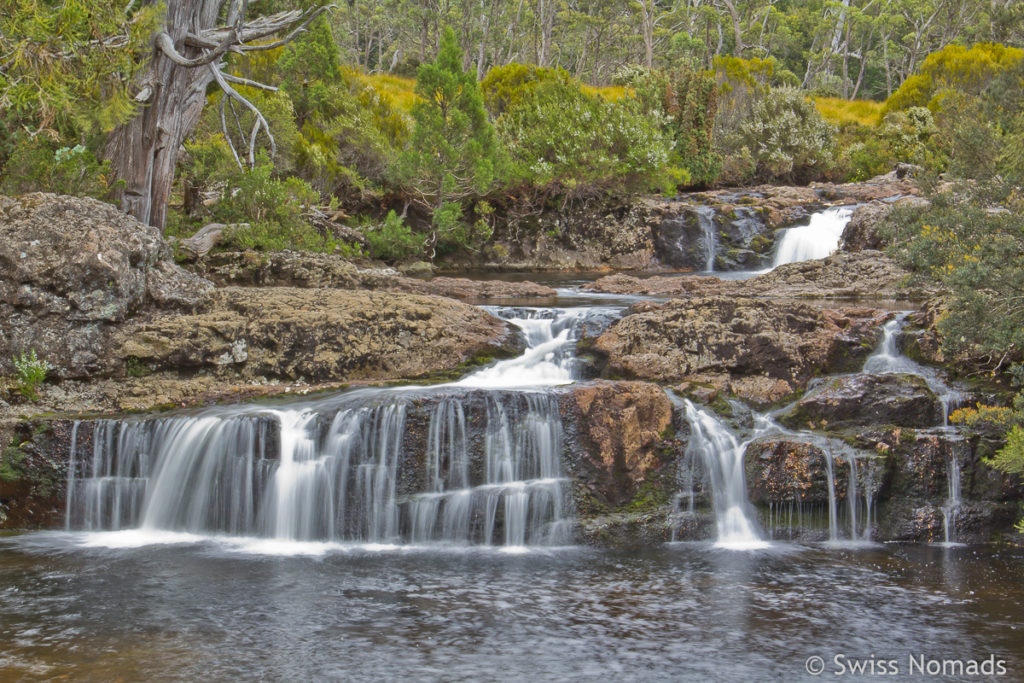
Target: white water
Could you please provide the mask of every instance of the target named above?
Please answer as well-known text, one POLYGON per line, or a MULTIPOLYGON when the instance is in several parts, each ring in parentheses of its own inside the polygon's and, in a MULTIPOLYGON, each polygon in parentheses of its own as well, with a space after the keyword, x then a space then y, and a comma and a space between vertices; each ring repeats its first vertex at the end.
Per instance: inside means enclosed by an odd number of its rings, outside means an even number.
POLYGON ((866 360, 863 368, 863 372, 877 374, 900 373, 916 375, 922 377, 941 403, 943 415, 943 425, 948 426, 949 412, 964 400, 963 394, 946 383, 937 370, 921 365, 899 352, 897 343, 898 337, 905 325, 907 313, 903 313, 887 323, 883 327, 883 337, 878 349, 866 360))
POLYGON ((709 475, 717 532, 716 547, 744 550, 768 547, 755 520, 754 512, 748 498, 744 470, 744 455, 749 441, 741 443, 717 416, 707 410, 698 408, 689 400, 683 398, 682 403, 691 432, 687 450, 699 457, 709 475))
MULTIPOLYGON (((292 550, 309 543, 415 544, 548 545, 567 541, 570 513, 560 461, 562 431, 557 399, 541 388, 571 382, 579 371, 573 348, 591 309, 492 309, 522 330, 529 346, 520 357, 496 363, 450 385, 357 391, 278 407, 256 405, 213 408, 198 414, 92 422, 92 460, 73 467, 68 481, 67 528, 94 531, 133 530, 132 542, 149 535, 156 542, 176 535, 248 539, 244 544, 292 550), (412 410, 430 417, 425 442, 410 431, 412 410)), ((71 448, 76 449, 85 423, 75 423, 71 448)))
POLYGON ((715 260, 717 249, 717 236, 713 218, 715 214, 715 208, 706 206, 699 206, 694 208, 703 234, 703 243, 705 254, 705 271, 709 273, 713 273, 715 260))
POLYGON ((956 540, 956 526, 957 514, 962 503, 961 494, 961 476, 959 463, 955 447, 950 452, 947 475, 947 483, 948 497, 941 509, 943 514, 944 540, 945 545, 953 545, 956 540))
POLYGON ((853 210, 848 207, 834 207, 812 215, 807 225, 796 226, 785 230, 777 246, 772 266, 774 268, 785 264, 824 258, 828 256, 838 248, 842 233, 852 216, 853 210))
POLYGON ((521 309, 493 307, 488 310, 519 328, 526 337, 528 348, 523 354, 515 358, 502 361, 473 373, 452 384, 456 386, 491 389, 533 387, 547 387, 567 384, 578 378, 576 374, 577 362, 574 351, 583 325, 592 308, 521 309))

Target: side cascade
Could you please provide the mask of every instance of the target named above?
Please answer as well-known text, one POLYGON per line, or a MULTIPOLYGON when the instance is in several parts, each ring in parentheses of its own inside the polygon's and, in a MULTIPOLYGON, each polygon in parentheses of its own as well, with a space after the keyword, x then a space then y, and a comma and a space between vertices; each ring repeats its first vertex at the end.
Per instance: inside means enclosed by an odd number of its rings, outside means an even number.
POLYGON ((485 368, 457 383, 439 386, 357 390, 319 399, 279 404, 215 407, 195 414, 93 421, 90 453, 79 452, 85 423, 75 423, 68 486, 67 529, 96 531, 139 529, 145 532, 186 532, 203 536, 238 536, 290 541, 391 544, 555 545, 570 542, 571 507, 561 467, 562 427, 556 396, 543 388, 571 382, 579 373, 573 348, 589 310, 579 309, 493 309, 522 330, 529 345, 523 355, 485 368), (412 429, 412 422, 425 423, 426 429, 412 429))

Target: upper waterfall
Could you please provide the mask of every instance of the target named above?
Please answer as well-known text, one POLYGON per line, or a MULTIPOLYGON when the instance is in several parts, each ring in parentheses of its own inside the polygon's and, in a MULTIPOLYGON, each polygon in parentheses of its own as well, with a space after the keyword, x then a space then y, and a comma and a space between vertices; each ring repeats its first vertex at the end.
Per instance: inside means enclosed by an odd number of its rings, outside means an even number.
POLYGON ((812 215, 807 224, 793 227, 785 230, 777 246, 772 266, 777 267, 785 264, 827 257, 838 248, 842 234, 853 213, 853 209, 849 207, 833 207, 812 215))

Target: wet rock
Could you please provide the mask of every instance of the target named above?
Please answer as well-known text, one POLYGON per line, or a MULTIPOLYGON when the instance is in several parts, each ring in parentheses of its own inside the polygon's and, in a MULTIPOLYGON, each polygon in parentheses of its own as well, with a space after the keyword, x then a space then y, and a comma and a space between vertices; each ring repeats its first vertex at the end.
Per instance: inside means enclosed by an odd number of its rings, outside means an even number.
POLYGON ((33 347, 53 366, 52 375, 61 378, 85 377, 103 369, 112 330, 131 317, 156 309, 191 311, 205 304, 213 285, 174 264, 171 251, 157 229, 142 224, 107 204, 91 199, 36 193, 14 199, 0 196, 0 336, 0 374, 12 373, 11 356, 33 347))
POLYGON ((923 298, 929 295, 928 291, 919 289, 909 290, 904 287, 908 273, 885 255, 876 251, 863 251, 854 253, 838 252, 824 259, 787 264, 747 280, 727 280, 706 276, 659 276, 640 278, 619 274, 606 276, 584 286, 584 290, 617 294, 661 296, 749 296, 783 298, 818 298, 833 299, 856 298, 923 298))
POLYGON ((710 514, 702 513, 685 514, 674 513, 669 506, 657 510, 638 512, 624 512, 579 519, 575 535, 583 544, 608 548, 631 549, 656 547, 671 541, 683 541, 706 540, 714 536, 714 522, 710 514))
MULTIPOLYGON (((571 386, 562 402, 562 413, 572 425, 568 447, 570 467, 578 481, 601 506, 613 509, 631 500, 649 476, 664 467, 667 457, 660 449, 673 420, 672 405, 662 389, 656 385, 642 382, 616 382, 597 381, 571 386)), ((667 497, 663 488, 660 495, 667 497)))
MULTIPOLYGON (((752 503, 761 504, 792 502, 827 503, 829 499, 828 483, 825 452, 817 445, 808 442, 782 438, 770 438, 757 441, 749 445, 745 453, 745 467, 748 489, 752 503)), ((845 495, 846 475, 840 468, 839 463, 833 462, 834 467, 841 476, 836 478, 837 495, 845 495)))
POLYGON ((787 412, 779 416, 779 421, 789 427, 831 429, 841 426, 887 424, 919 428, 941 425, 943 421, 943 407, 922 376, 903 374, 878 374, 860 373, 827 380, 823 386, 816 389, 787 412))
POLYGON ((250 378, 260 376, 311 381, 413 377, 440 370, 451 369, 477 355, 514 347, 518 338, 507 324, 478 308, 443 298, 379 292, 277 288, 225 288, 217 291, 209 308, 201 313, 158 317, 121 330, 116 358, 129 371, 133 365, 150 371, 227 372, 250 378))
POLYGON ((773 229, 768 223, 764 214, 767 210, 741 206, 720 205, 714 206, 667 203, 660 207, 661 218, 651 225, 658 259, 668 266, 693 270, 706 270, 708 263, 709 240, 713 243, 715 255, 710 263, 715 270, 756 269, 769 261, 774 244, 773 229))
POLYGON ((826 310, 800 303, 721 297, 712 297, 671 301, 660 305, 647 303, 612 326, 593 342, 593 348, 607 357, 606 373, 665 383, 695 382, 707 384, 759 403, 774 402, 804 386, 815 374, 834 372, 856 366, 869 351, 885 314, 867 309, 826 310))
POLYGON ((494 243, 488 250, 486 267, 499 270, 517 270, 599 271, 612 268, 645 270, 655 265, 654 248, 650 225, 652 200, 643 199, 628 205, 610 205, 594 202, 568 208, 560 207, 535 214, 513 217, 495 229, 494 243))

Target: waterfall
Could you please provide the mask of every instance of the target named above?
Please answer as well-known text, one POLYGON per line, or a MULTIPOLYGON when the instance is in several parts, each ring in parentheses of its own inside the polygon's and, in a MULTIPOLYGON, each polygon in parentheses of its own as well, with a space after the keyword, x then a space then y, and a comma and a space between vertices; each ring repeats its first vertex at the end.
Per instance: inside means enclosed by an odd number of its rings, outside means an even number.
POLYGON ((320 541, 382 543, 464 543, 510 545, 565 543, 567 521, 560 462, 562 432, 556 397, 537 392, 473 392, 439 397, 402 391, 355 392, 342 402, 279 409, 244 406, 212 409, 197 415, 99 422, 94 425, 94 458, 81 477, 69 481, 68 528, 91 530, 141 529, 148 532, 175 531, 204 535, 250 536, 286 541, 320 541), (418 409, 421 420, 430 419, 424 443, 409 434, 409 421, 418 409), (475 439, 468 426, 469 414, 482 425, 483 439, 475 439))
POLYGON ((754 513, 747 496, 744 468, 744 453, 749 442, 741 443, 719 418, 707 410, 699 409, 689 400, 683 399, 686 419, 691 431, 688 447, 688 453, 699 457, 709 475, 717 530, 717 546, 736 549, 754 549, 766 546, 754 517, 754 513))
POLYGON ((495 308, 491 311, 518 326, 529 346, 520 357, 498 362, 446 386, 356 390, 318 399, 279 404, 214 407, 197 413, 92 421, 92 458, 83 460, 76 452, 85 423, 74 423, 67 506, 66 528, 94 531, 138 529, 144 533, 183 532, 205 536, 255 537, 282 541, 366 543, 461 544, 520 546, 569 542, 570 506, 561 469, 562 427, 557 397, 542 388, 571 382, 580 373, 573 348, 592 309, 495 308))
POLYGON ((837 249, 844 229, 852 216, 853 210, 849 207, 834 207, 812 215, 807 224, 786 229, 778 243, 772 267, 809 260, 825 258, 837 249))
POLYGON ((955 448, 951 450, 948 464, 947 481, 948 498, 942 507, 944 534, 944 544, 949 545, 955 543, 957 514, 962 503, 961 494, 961 476, 959 463, 955 448))
POLYGON ((945 381, 937 370, 920 365, 900 352, 898 346, 898 338, 905 324, 908 313, 904 312, 883 326, 883 336, 878 348, 872 355, 867 358, 863 367, 863 372, 877 374, 900 373, 916 375, 922 377, 941 403, 943 416, 943 425, 948 426, 949 413, 964 400, 963 394, 952 387, 945 381))
POLYGON ((826 468, 828 488, 829 510, 829 541, 835 543, 838 539, 838 515, 835 488, 835 477, 832 456, 830 452, 825 452, 824 456, 826 468))
POLYGON ((716 212, 714 208, 709 206, 698 206, 693 209, 697 215, 699 224, 702 232, 702 238, 705 255, 705 271, 709 273, 713 273, 717 248, 717 238, 715 225, 713 220, 716 212))

